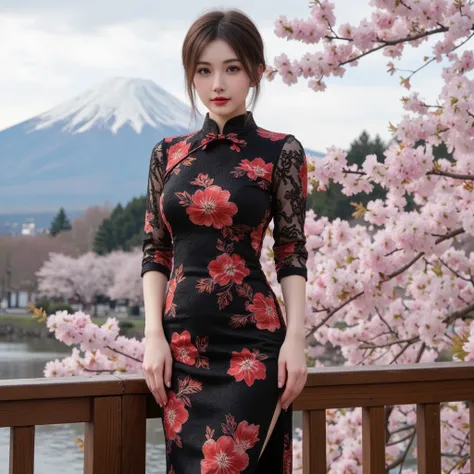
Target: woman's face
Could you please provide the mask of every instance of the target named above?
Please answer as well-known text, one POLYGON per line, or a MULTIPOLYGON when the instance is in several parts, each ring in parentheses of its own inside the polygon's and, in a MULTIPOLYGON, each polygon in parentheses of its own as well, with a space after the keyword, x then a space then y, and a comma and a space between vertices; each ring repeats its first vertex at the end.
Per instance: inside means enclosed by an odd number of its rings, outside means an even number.
POLYGON ((246 109, 246 99, 250 88, 253 84, 244 69, 242 64, 238 59, 232 48, 224 40, 215 40, 207 45, 197 63, 193 81, 199 98, 208 109, 211 118, 221 117, 226 118, 245 113, 246 109), (224 97, 230 100, 221 106, 212 100, 217 97, 224 97))

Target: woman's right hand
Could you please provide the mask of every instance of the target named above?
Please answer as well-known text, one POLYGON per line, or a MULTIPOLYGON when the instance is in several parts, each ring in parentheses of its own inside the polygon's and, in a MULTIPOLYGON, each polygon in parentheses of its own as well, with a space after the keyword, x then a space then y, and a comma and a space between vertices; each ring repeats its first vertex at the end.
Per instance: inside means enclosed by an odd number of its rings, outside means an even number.
POLYGON ((147 385, 155 398, 160 407, 166 406, 167 402, 167 397, 164 383, 169 387, 171 386, 172 356, 169 344, 164 335, 164 334, 158 336, 146 337, 145 342, 144 358, 142 366, 147 385))

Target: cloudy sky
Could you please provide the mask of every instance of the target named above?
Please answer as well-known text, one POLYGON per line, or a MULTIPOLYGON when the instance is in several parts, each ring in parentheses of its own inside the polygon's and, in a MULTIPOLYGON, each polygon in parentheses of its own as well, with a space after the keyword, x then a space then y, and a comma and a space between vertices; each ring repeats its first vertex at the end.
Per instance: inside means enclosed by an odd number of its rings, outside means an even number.
MULTIPOLYGON (((320 46, 309 46, 294 41, 289 42, 274 36, 274 22, 280 14, 291 18, 308 18, 310 4, 305 0, 242 0, 236 1, 180 0, 137 0, 133 2, 122 0, 77 1, 61 0, 0 0, 0 129, 6 128, 43 112, 115 76, 122 76, 151 79, 166 90, 187 103, 184 91, 184 79, 180 58, 180 48, 187 30, 194 19, 206 10, 217 7, 242 9, 255 21, 265 41, 267 63, 272 64, 275 57, 285 51, 292 59, 299 59, 305 52, 318 50, 320 46)), ((346 147, 365 129, 373 136, 378 133, 385 140, 389 139, 388 122, 396 123, 402 114, 399 98, 408 92, 399 86, 399 74, 391 76, 386 71, 387 58, 378 54, 364 58, 356 68, 349 68, 344 78, 330 78, 327 91, 316 93, 310 90, 304 80, 293 86, 286 86, 279 77, 264 83, 261 97, 254 112, 257 123, 265 128, 295 134, 305 146, 323 152, 331 145, 346 147)), ((369 0, 333 0, 336 6, 336 17, 339 23, 348 21, 355 25, 370 12, 369 0)), ((419 90, 426 99, 432 101, 437 97, 441 85, 438 64, 413 77, 413 90, 419 90)), ((422 64, 422 55, 429 53, 429 47, 415 49, 408 48, 399 68, 415 69, 422 64)), ((201 105, 200 112, 207 112, 201 105)))

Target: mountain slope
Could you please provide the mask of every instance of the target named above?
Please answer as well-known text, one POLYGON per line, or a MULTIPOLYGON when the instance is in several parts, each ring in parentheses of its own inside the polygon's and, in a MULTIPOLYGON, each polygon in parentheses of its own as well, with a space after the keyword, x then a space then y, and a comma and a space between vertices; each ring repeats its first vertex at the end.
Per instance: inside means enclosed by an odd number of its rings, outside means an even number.
POLYGON ((150 154, 154 145, 164 137, 185 134, 200 127, 203 117, 199 115, 193 123, 190 108, 150 80, 122 78, 118 76, 104 83, 31 119, 0 132, 0 214, 47 212, 56 212, 62 205, 68 212, 107 202, 113 204, 120 202, 125 205, 131 198, 145 193, 150 154))
POLYGON ((196 129, 196 124, 190 121, 190 108, 150 80, 115 78, 101 85, 95 90, 91 90, 36 117, 0 132, 0 161, 2 168, 0 175, 0 212, 11 212, 56 210, 61 205, 68 209, 77 209, 105 202, 125 202, 133 196, 144 193, 150 153, 154 145, 165 136, 183 134, 196 129))
POLYGON ((124 125, 130 126, 136 133, 140 134, 144 126, 148 125, 159 130, 163 127, 176 128, 188 128, 189 112, 189 107, 165 91, 152 81, 140 79, 130 79, 119 77, 110 80, 96 88, 85 93, 38 116, 32 131, 42 130, 57 124, 63 124, 61 131, 71 132, 72 134, 83 133, 97 127, 106 128, 114 134, 124 125))

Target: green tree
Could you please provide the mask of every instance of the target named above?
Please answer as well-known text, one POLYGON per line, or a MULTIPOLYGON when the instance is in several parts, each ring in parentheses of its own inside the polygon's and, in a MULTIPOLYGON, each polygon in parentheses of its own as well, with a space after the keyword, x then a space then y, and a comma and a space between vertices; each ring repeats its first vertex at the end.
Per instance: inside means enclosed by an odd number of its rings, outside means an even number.
MULTIPOLYGON (((315 190, 308 197, 308 207, 314 209, 318 216, 325 216, 332 220, 338 217, 345 220, 350 220, 355 209, 351 204, 351 202, 361 203, 365 206, 369 201, 376 199, 383 199, 385 196, 385 192, 380 186, 376 185, 371 193, 367 194, 360 194, 353 196, 347 196, 342 193, 342 185, 332 182, 325 192, 319 192, 315 190)), ((378 135, 372 140, 367 132, 363 131, 358 138, 351 143, 350 148, 347 152, 347 161, 349 165, 353 164, 362 165, 367 155, 372 154, 376 155, 378 161, 383 162, 385 157, 384 153, 386 146, 378 135)))
POLYGON ((72 227, 63 207, 61 207, 57 214, 54 218, 51 224, 50 231, 50 235, 54 237, 61 232, 67 230, 71 230, 72 227))
POLYGON ((94 250, 97 254, 102 255, 109 253, 114 250, 121 250, 128 251, 135 247, 140 246, 143 239, 143 234, 145 210, 145 196, 132 199, 124 208, 120 203, 115 207, 110 217, 104 220, 95 236, 94 243, 94 250))
MULTIPOLYGON (((365 208, 369 201, 377 199, 385 199, 386 194, 383 188, 375 183, 372 193, 366 194, 359 194, 352 196, 347 196, 342 193, 342 186, 337 183, 331 183, 325 192, 319 192, 315 190, 308 196, 308 209, 311 208, 316 212, 318 216, 325 216, 332 220, 339 218, 346 220, 351 220, 355 207, 350 203, 354 203, 362 204, 365 208)), ((377 161, 384 163, 385 157, 384 152, 387 148, 389 144, 385 145, 378 134, 373 141, 367 132, 363 131, 358 138, 351 143, 350 148, 347 152, 347 161, 349 165, 353 164, 362 165, 367 155, 374 154, 377 156, 377 161)), ((444 158, 452 162, 454 159, 451 152, 449 154, 445 143, 433 147, 433 154, 437 159, 444 158)), ((406 211, 414 210, 416 206, 412 195, 406 195, 407 202, 406 211)), ((414 147, 425 146, 427 143, 421 140, 416 143, 414 147)))

